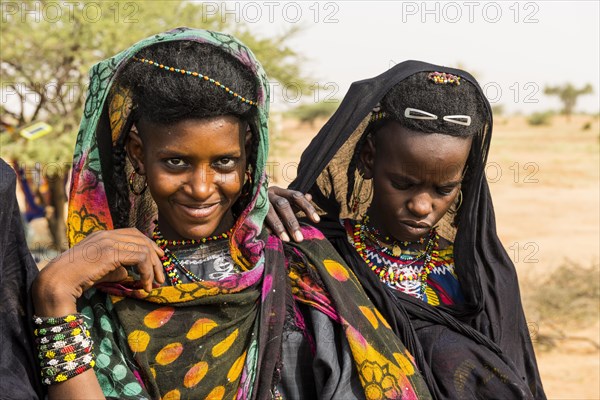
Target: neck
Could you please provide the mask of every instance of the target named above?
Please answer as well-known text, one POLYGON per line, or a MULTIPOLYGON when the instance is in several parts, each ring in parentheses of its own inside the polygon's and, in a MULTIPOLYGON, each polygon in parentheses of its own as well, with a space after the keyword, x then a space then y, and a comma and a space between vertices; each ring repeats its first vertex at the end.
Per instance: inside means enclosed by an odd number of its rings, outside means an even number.
POLYGON ((422 237, 415 240, 406 240, 397 238, 384 229, 380 228, 383 224, 378 223, 376 214, 369 211, 363 219, 361 223, 364 227, 364 229, 367 239, 379 245, 387 247, 400 247, 405 249, 420 250, 424 249, 430 236, 430 232, 422 237))
MULTIPOLYGON (((195 238, 185 237, 180 234, 171 226, 167 223, 163 223, 159 214, 157 222, 159 229, 160 233, 164 239, 169 240, 199 240, 202 238, 195 238)), ((215 236, 219 236, 230 231, 235 223, 235 219, 230 209, 223 217, 214 231, 204 237, 207 238, 215 236)))

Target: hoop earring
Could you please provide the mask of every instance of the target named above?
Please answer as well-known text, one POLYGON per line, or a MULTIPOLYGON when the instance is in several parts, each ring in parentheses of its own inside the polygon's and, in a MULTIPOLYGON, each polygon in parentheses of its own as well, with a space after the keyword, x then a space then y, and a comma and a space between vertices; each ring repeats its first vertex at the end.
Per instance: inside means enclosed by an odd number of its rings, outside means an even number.
POLYGON ((365 200, 361 199, 362 188, 364 181, 364 173, 361 171, 359 171, 359 179, 355 181, 352 198, 352 204, 351 208, 354 213, 359 209, 359 205, 367 203, 371 197, 373 190, 373 185, 371 185, 369 192, 365 200))
POLYGON ((146 191, 147 187, 147 180, 144 175, 143 181, 144 180, 142 189, 138 191, 136 191, 134 184, 134 179, 137 172, 135 169, 131 174, 130 173, 128 184, 129 182, 129 188, 132 193, 137 196, 141 195, 146 191))
POLYGON ((463 200, 463 196, 462 189, 459 189, 459 193, 457 197, 458 199, 458 204, 457 204, 455 212, 458 212, 462 204, 463 200))
POLYGON ((251 171, 248 168, 245 172, 245 181, 242 190, 241 197, 244 198, 248 196, 251 192, 253 185, 253 180, 251 171))

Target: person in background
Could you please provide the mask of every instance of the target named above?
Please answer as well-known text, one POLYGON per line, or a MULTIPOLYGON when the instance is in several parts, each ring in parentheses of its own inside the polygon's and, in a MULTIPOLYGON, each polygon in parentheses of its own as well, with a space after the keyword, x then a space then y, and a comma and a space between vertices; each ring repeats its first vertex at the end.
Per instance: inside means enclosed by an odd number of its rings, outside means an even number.
POLYGON ((33 309, 31 301, 31 285, 38 273, 38 269, 27 247, 22 220, 16 197, 16 173, 4 160, 0 159, 0 227, 0 297, 0 393, 0 397, 15 399, 44 399, 46 391, 41 383, 39 363, 37 359, 36 347, 32 331, 32 323, 33 309))

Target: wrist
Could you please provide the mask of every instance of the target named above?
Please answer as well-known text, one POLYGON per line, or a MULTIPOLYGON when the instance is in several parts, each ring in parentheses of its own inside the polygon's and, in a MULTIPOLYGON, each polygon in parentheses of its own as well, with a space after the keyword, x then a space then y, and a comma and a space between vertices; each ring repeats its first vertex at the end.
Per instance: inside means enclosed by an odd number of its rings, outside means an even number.
POLYGON ((74 294, 72 289, 59 282, 55 282, 55 279, 48 279, 47 274, 42 270, 32 285, 32 297, 36 315, 44 317, 57 316, 61 316, 77 312, 76 302, 77 298, 74 294))

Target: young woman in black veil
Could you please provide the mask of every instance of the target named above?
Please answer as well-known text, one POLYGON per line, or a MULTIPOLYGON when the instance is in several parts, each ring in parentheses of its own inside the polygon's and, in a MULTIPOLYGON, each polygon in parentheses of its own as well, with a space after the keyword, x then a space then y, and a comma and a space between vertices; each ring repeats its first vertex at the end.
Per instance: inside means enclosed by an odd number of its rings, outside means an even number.
POLYGON ((271 228, 283 238, 287 238, 286 229, 298 241, 299 228, 291 208, 301 210, 331 241, 358 277, 371 299, 412 354, 435 398, 541 399, 545 397, 522 307, 515 268, 497 237, 493 207, 484 171, 492 133, 492 115, 490 106, 476 80, 465 71, 408 60, 373 78, 354 83, 338 109, 303 153, 298 170, 298 177, 288 189, 270 188, 271 210, 268 219, 271 228))

